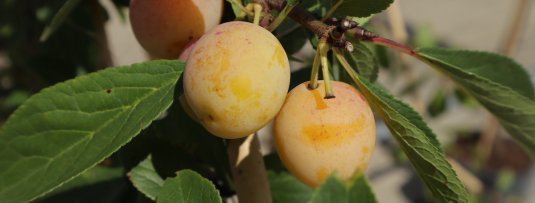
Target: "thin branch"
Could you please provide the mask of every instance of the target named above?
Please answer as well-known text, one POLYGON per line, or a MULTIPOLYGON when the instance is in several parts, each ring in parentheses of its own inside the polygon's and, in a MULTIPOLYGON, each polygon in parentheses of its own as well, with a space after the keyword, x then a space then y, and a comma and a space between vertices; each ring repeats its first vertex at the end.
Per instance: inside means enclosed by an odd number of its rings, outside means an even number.
POLYGON ((368 41, 374 42, 373 43, 385 46, 394 49, 412 56, 416 56, 417 54, 413 49, 407 46, 394 41, 389 39, 377 36, 373 37, 368 41))
POLYGON ((338 0, 329 10, 326 14, 322 19, 322 21, 324 21, 332 16, 336 10, 344 1, 345 0, 338 0))
MULTIPOLYGON (((316 34, 320 38, 324 38, 329 39, 328 42, 335 45, 347 45, 347 41, 343 38, 339 39, 334 39, 333 36, 339 36, 343 33, 334 33, 339 31, 335 25, 328 25, 314 16, 312 13, 300 7, 295 6, 288 15, 292 19, 302 25, 302 26, 316 34)), ((356 25, 355 27, 345 30, 345 34, 348 34, 357 39, 364 41, 368 41, 389 47, 410 55, 415 57, 417 54, 413 49, 409 47, 389 39, 378 36, 360 26, 356 25)), ((287 2, 283 0, 254 0, 254 2, 260 3, 266 5, 268 10, 275 9, 281 11, 287 2)))
POLYGON ((516 50, 520 38, 524 30, 525 30, 531 8, 532 0, 518 0, 516 7, 514 8, 513 17, 510 22, 510 27, 505 34, 506 34, 501 50, 502 53, 508 56, 512 56, 516 50))

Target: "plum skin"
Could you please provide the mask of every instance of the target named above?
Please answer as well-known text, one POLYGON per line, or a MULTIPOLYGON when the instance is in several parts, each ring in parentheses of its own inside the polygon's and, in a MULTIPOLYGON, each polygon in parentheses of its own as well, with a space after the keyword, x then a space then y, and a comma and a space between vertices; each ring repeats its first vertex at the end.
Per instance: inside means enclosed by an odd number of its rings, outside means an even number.
POLYGON ((188 58, 183 79, 185 97, 195 115, 206 129, 213 134, 223 138, 232 139, 244 137, 259 130, 275 117, 283 103, 289 87, 290 77, 290 70, 287 56, 280 42, 267 30, 251 23, 234 21, 219 25, 208 32, 196 42, 188 58))
POLYGON ((130 12, 129 16, 133 31, 138 41, 142 46, 153 58, 176 59, 186 46, 202 36, 206 31, 219 24, 223 11, 223 0, 130 0, 130 12))
POLYGON ((334 172, 344 180, 348 180, 355 174, 363 172, 366 168, 375 145, 376 130, 373 114, 366 100, 358 90, 348 84, 335 81, 331 83, 336 97, 331 99, 324 99, 325 93, 322 80, 318 88, 312 90, 308 88, 308 82, 300 84, 289 93, 283 106, 274 121, 273 131, 276 146, 279 156, 289 171, 304 183, 312 187, 316 187, 322 183, 325 178, 334 172))

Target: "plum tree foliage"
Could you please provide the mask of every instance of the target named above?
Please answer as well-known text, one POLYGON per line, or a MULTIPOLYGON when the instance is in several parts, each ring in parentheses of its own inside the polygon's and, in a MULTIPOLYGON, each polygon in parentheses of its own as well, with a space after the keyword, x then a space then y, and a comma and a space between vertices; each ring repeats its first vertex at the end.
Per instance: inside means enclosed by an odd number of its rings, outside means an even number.
POLYGON ((413 49, 369 31, 362 25, 376 14, 389 7, 393 0, 335 0, 331 1, 257 0, 113 0, 120 14, 129 6, 129 17, 122 17, 129 22, 139 43, 154 60, 99 70, 98 64, 109 56, 102 31, 107 16, 98 1, 60 0, 43 2, 2 1, 0 24, 0 45, 6 45, 15 79, 28 72, 28 78, 16 82, 16 86, 40 91, 14 104, 0 130, 0 202, 46 202, 81 201, 98 197, 97 201, 127 201, 150 200, 160 202, 221 202, 230 197, 244 195, 244 191, 238 191, 238 176, 254 171, 268 174, 253 181, 269 180, 269 187, 259 187, 262 183, 247 185, 248 195, 271 198, 275 202, 377 202, 364 174, 375 147, 376 122, 381 119, 437 202, 469 202, 468 192, 447 160, 437 138, 417 112, 376 83, 379 53, 368 47, 390 48, 415 58, 442 72, 490 111, 527 153, 535 156, 535 105, 533 85, 524 69, 511 59, 493 53, 437 48, 413 49), (256 159, 248 152, 259 151, 255 144, 243 144, 237 149, 227 149, 233 142, 253 138, 265 126, 274 141, 276 152, 256 159), (315 50, 309 61, 302 61, 293 56, 298 50, 315 50), (256 168, 240 168, 240 164, 251 160, 256 168), (290 61, 311 66, 301 69, 290 66, 290 61), (35 15, 19 16, 31 10, 35 15), (232 151, 239 151, 238 157, 232 157, 232 151))

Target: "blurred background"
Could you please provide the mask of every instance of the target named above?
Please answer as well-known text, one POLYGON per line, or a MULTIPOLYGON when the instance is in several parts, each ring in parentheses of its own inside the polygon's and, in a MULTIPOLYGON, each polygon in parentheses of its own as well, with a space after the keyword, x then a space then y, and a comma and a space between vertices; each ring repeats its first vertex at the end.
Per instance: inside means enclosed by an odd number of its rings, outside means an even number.
MULTIPOLYGON (((475 202, 535 202, 535 172, 532 159, 507 134, 485 110, 453 85, 447 78, 423 64, 409 58, 400 57, 399 63, 406 68, 402 73, 396 74, 391 71, 382 71, 378 81, 383 84, 396 95, 400 97, 418 111, 437 135, 458 175, 467 187, 475 202)), ((404 41, 414 47, 437 46, 494 52, 509 56, 519 63, 535 78, 535 35, 535 15, 531 12, 534 8, 532 1, 526 0, 502 1, 497 0, 449 1, 429 1, 403 0, 398 2, 372 21, 382 25, 387 32, 382 32, 398 41, 404 41)), ((378 143, 382 146, 376 151, 368 174, 378 198, 381 202, 428 202, 429 193, 422 188, 422 184, 395 145, 388 131, 383 129, 378 135, 382 138, 378 143)))
MULTIPOLYGON (((127 5, 128 1, 94 0, 80 2, 84 5, 72 13, 73 17, 52 37, 44 43, 39 43, 39 37, 44 27, 64 1, 47 1, 0 0, 0 123, 4 121, 15 108, 32 94, 47 86, 109 66, 125 65, 145 61, 148 57, 136 40, 128 23, 128 10, 119 5, 127 5)), ((520 147, 475 100, 453 85, 447 78, 419 62, 390 50, 379 47, 374 47, 381 65, 380 76, 378 82, 419 112, 437 135, 449 159, 471 194, 473 202, 535 202, 535 169, 532 159, 520 147)), ((414 47, 436 46, 495 52, 510 56, 525 68, 535 81, 535 21, 534 6, 531 0, 474 0, 468 1, 456 0, 444 1, 398 0, 390 9, 374 16, 367 27, 379 34, 414 47)), ((416 175, 414 170, 383 124, 378 119, 378 132, 377 147, 367 172, 371 184, 380 202, 432 202, 431 194, 416 175)), ((294 55, 298 58, 311 58, 310 44, 294 55)), ((271 152, 269 130, 265 130, 263 140, 266 153, 271 152)))

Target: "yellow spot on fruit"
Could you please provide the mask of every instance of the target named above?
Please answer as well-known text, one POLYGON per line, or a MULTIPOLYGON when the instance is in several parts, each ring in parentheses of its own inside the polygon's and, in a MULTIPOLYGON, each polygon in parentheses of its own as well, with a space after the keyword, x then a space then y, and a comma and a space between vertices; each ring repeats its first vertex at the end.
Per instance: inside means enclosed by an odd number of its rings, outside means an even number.
POLYGON ((249 78, 245 77, 241 76, 243 77, 238 77, 233 79, 230 84, 231 89, 233 94, 239 99, 237 100, 243 100, 249 98, 251 95, 252 97, 251 83, 252 83, 249 78))
POLYGON ((364 154, 368 154, 369 152, 369 148, 367 147, 363 147, 362 150, 363 155, 364 154))
POLYGON ((334 147, 343 143, 350 139, 353 135, 354 136, 363 129, 364 121, 362 115, 359 118, 351 123, 347 124, 316 124, 306 125, 302 130, 303 135, 311 142, 316 146, 329 147, 334 147))
POLYGON ((274 54, 279 67, 284 68, 286 68, 285 63, 286 55, 284 49, 280 46, 278 46, 275 50, 274 54))
POLYGON ((221 53, 221 64, 220 66, 221 70, 219 71, 225 71, 229 69, 230 67, 230 61, 229 56, 230 58, 228 51, 226 49, 222 48, 221 53))

